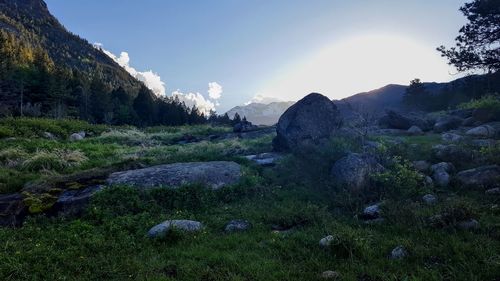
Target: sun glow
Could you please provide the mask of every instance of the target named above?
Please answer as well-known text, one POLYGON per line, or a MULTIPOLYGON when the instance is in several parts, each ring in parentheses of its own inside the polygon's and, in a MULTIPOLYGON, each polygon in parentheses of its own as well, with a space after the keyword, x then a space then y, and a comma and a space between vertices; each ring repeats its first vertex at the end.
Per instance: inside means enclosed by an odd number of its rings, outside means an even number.
POLYGON ((376 89, 388 84, 408 84, 411 79, 418 78, 424 81, 436 81, 440 82, 447 81, 457 78, 453 69, 442 59, 433 46, 428 46, 404 37, 392 35, 368 35, 349 38, 345 40, 338 41, 322 49, 299 62, 285 67, 266 85, 260 90, 267 96, 276 97, 285 100, 296 100, 313 91, 322 93, 334 99, 340 99, 361 92, 376 89))

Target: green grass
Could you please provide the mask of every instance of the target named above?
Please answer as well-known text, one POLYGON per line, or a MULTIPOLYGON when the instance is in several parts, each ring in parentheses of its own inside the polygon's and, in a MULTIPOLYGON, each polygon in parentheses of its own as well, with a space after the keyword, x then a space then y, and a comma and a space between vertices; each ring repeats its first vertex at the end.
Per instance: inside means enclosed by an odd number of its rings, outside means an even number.
MULTIPOLYGON (((400 146, 388 143, 382 138, 384 145, 377 153, 388 169, 376 182, 378 188, 367 194, 350 194, 332 183, 330 170, 334 162, 349 152, 360 152, 360 145, 346 139, 334 139, 323 148, 309 147, 287 156, 274 168, 260 168, 241 156, 270 151, 272 135, 251 139, 229 139, 179 145, 172 142, 187 133, 202 138, 214 133, 226 133, 229 129, 197 126, 193 128, 153 128, 142 130, 131 128, 110 128, 80 142, 52 141, 37 137, 23 137, 18 135, 16 140, 0 140, 0 186, 5 193, 19 190, 27 182, 48 180, 57 175, 68 175, 130 162, 146 165, 191 161, 232 160, 243 165, 243 178, 239 184, 214 191, 199 185, 190 185, 175 189, 157 189, 143 192, 124 186, 111 187, 98 194, 93 200, 85 215, 78 219, 40 215, 31 216, 19 229, 0 228, 0 280, 321 280, 320 273, 333 269, 341 274, 341 280, 444 280, 471 281, 496 280, 500 275, 500 198, 472 190, 465 190, 455 186, 447 189, 424 189, 418 174, 410 168, 407 161, 427 159, 431 146, 439 142, 439 135, 407 137, 400 146), (177 232, 162 239, 149 239, 146 233, 151 227, 167 219, 190 219, 200 221, 206 226, 202 232, 194 234, 177 232), (377 201, 384 202, 382 209, 385 223, 369 226, 356 217, 366 205, 377 201), (233 219, 247 219, 253 226, 248 232, 227 234, 223 231, 225 223, 233 219), (76 165, 46 165, 66 154, 84 156, 76 165), (482 228, 472 231, 456 229, 456 222, 471 218, 478 219, 482 228), (402 244, 408 250, 408 257, 401 260, 388 259, 391 249, 402 244), (440 203, 430 206, 421 203, 421 195, 427 192, 437 194, 440 203), (40 157, 40 152, 50 156, 33 169, 23 165, 27 160, 40 157), (334 235, 335 242, 328 248, 321 248, 317 242, 327 235, 334 235), (437 214, 446 214, 442 225, 430 225, 428 218, 437 214), (276 227, 288 231, 276 232, 276 227)), ((40 212, 55 199, 49 189, 40 195, 26 194, 33 212, 40 212)), ((484 151, 485 155, 493 155, 495 151, 484 151)))

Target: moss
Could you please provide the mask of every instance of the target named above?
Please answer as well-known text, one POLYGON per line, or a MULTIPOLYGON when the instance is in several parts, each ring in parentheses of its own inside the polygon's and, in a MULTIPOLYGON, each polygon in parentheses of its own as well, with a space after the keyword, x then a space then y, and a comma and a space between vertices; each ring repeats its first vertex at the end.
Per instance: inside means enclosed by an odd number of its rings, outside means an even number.
POLYGON ((28 209, 29 213, 34 214, 39 214, 44 212, 50 209, 56 202, 58 198, 58 197, 48 193, 36 194, 31 193, 27 192, 23 192, 24 199, 23 200, 24 203, 28 209))

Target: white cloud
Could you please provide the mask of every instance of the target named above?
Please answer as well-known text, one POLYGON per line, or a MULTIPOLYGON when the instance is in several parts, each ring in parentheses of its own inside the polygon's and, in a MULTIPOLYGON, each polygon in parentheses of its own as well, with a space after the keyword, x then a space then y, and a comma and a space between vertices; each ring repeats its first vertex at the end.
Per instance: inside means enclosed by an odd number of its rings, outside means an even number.
POLYGON ((254 103, 269 104, 273 102, 281 102, 282 100, 278 98, 264 96, 263 94, 258 93, 250 100, 245 103, 245 105, 248 105, 254 103))
POLYGON ((223 91, 222 86, 216 82, 211 82, 207 84, 209 88, 208 91, 209 97, 214 100, 220 99, 223 91))
POLYGON ((205 114, 205 116, 208 116, 211 110, 215 110, 215 106, 216 106, 213 102, 208 99, 205 99, 205 97, 199 93, 188 93, 186 94, 182 93, 179 89, 173 92, 172 93, 172 97, 177 97, 180 101, 185 103, 188 107, 196 106, 199 110, 200 112, 205 114))
POLYGON ((151 90, 158 96, 165 96, 166 92, 165 84, 159 75, 151 70, 142 72, 137 70, 129 65, 130 61, 129 53, 125 52, 121 52, 119 57, 109 51, 104 49, 102 43, 95 43, 94 47, 102 51, 111 58, 128 72, 134 77, 140 81, 141 81, 151 90))

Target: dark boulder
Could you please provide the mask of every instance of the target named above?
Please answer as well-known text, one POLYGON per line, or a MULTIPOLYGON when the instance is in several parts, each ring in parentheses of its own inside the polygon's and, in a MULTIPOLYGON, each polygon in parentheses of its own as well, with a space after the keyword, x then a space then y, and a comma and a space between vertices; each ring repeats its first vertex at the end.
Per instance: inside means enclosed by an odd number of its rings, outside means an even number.
POLYGON ((496 108, 478 108, 473 111, 472 116, 476 121, 482 124, 485 123, 495 121, 500 121, 500 109, 496 108))
POLYGON ((348 190, 354 192, 358 192, 370 187, 370 176, 383 171, 384 169, 377 161, 374 157, 368 154, 362 154, 350 153, 350 154, 338 160, 334 165, 331 171, 331 174, 335 183, 348 190))
POLYGON ((100 186, 93 186, 78 190, 67 190, 62 193, 50 211, 52 213, 55 215, 74 216, 81 216, 88 206, 92 197, 99 191, 104 187, 100 186))
POLYGON ((280 118, 276 128, 277 135, 273 142, 273 146, 276 151, 282 151, 293 150, 305 145, 316 145, 321 144, 328 140, 339 128, 341 124, 341 118, 336 106, 329 98, 317 93, 312 93, 303 98, 288 109, 280 118))
POLYGON ((233 132, 237 133, 248 132, 258 129, 258 126, 252 124, 251 122, 247 121, 241 121, 233 126, 233 132))
POLYGON ((18 193, 13 194, 0 195, 0 227, 17 227, 21 226, 28 212, 27 208, 22 200, 24 199, 22 195, 18 193))
POLYGON ((464 119, 457 116, 449 115, 447 115, 439 118, 434 125, 434 131, 439 133, 455 129, 456 129, 463 124, 464 119))
POLYGON ((381 127, 385 127, 394 129, 407 130, 414 126, 419 128, 423 131, 429 131, 432 127, 432 123, 428 120, 419 117, 415 115, 413 116, 406 116, 395 111, 391 110, 387 110, 386 115, 379 119, 379 124, 381 127))
POLYGON ((491 165, 487 166, 484 166, 473 169, 467 170, 460 172, 456 175, 456 179, 458 183, 462 186, 466 187, 470 187, 481 188, 490 187, 500 182, 500 167, 497 165, 491 165))

